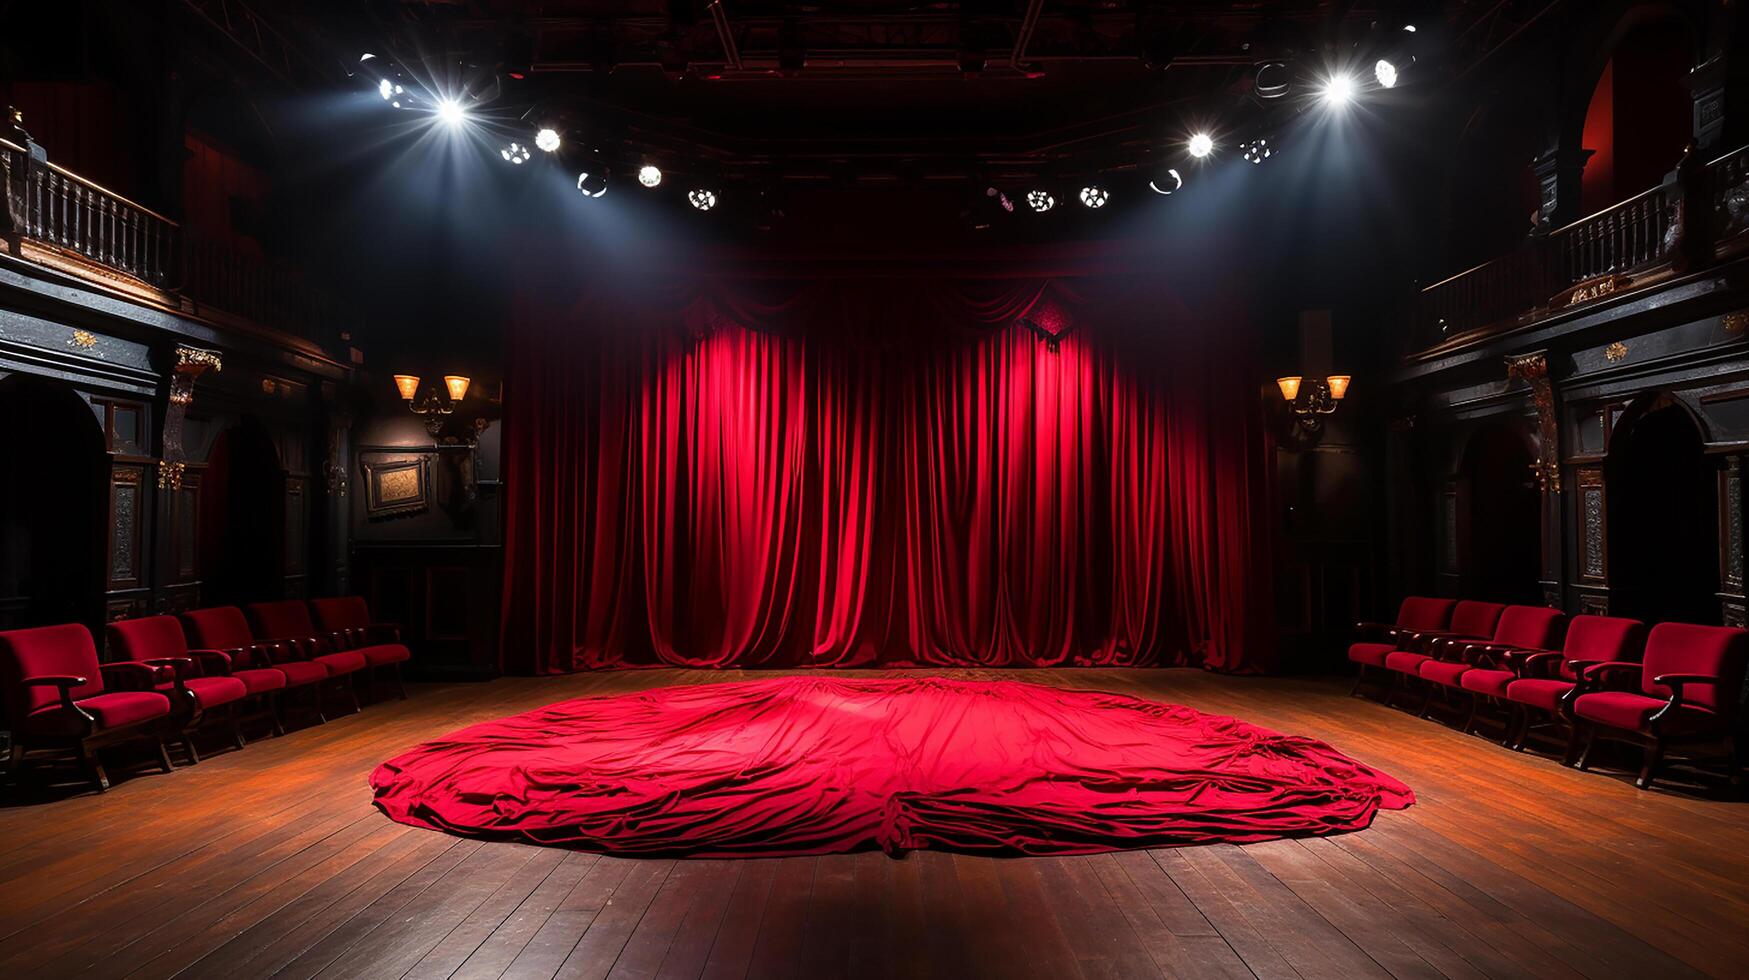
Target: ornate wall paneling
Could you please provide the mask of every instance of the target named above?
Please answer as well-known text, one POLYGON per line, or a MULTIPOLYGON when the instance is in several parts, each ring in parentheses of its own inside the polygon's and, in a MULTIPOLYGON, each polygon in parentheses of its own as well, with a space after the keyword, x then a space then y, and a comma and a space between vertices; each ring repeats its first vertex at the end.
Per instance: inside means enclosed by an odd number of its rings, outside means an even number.
POLYGON ((1728 457, 1719 477, 1720 598, 1723 623, 1742 627, 1749 624, 1749 602, 1745 598, 1745 525, 1743 485, 1744 455, 1736 454, 1728 457))
POLYGON ((207 458, 212 437, 204 418, 189 418, 197 400, 197 384, 222 372, 223 364, 220 352, 178 344, 170 356, 161 456, 157 476, 159 528, 159 572, 156 608, 159 612, 179 612, 200 606, 201 498, 207 458))
POLYGON ((143 402, 95 397, 91 403, 102 425, 111 459, 108 499, 108 532, 105 563, 106 616, 111 619, 123 618, 150 610, 149 568, 152 526, 151 513, 155 503, 151 483, 156 460, 151 456, 150 407, 143 402))
POLYGON ((1607 587, 1608 577, 1607 518, 1608 513, 1607 494, 1602 466, 1587 466, 1575 470, 1576 541, 1577 545, 1577 577, 1580 582, 1592 586, 1607 587))

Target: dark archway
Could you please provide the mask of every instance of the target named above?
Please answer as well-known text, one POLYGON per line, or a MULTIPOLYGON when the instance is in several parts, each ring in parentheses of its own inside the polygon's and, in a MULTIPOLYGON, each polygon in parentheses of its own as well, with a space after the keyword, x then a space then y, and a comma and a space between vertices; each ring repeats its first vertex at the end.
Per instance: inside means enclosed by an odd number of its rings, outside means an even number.
POLYGON ((0 630, 78 621, 94 629, 103 624, 108 504, 106 497, 110 463, 103 431, 90 405, 68 384, 17 373, 0 380, 0 416, 17 421, 7 439, 7 457, 18 465, 0 484, 0 630))
POLYGON ((1608 506, 1608 565, 1611 613, 1645 620, 1719 623, 1718 584, 1717 468, 1705 453, 1705 434, 1687 408, 1666 394, 1636 402, 1623 416, 1611 438, 1605 471, 1608 506))
POLYGON ((203 602, 210 605, 228 605, 278 598, 284 590, 285 479, 280 457, 268 431, 257 419, 248 418, 219 435, 210 451, 202 485, 201 508, 203 602))
POLYGON ((1541 539, 1540 499, 1533 472, 1536 455, 1525 431, 1509 423, 1494 423, 1478 429, 1467 442, 1458 466, 1459 487, 1467 506, 1467 546, 1462 577, 1465 597, 1507 602, 1540 603, 1541 539))

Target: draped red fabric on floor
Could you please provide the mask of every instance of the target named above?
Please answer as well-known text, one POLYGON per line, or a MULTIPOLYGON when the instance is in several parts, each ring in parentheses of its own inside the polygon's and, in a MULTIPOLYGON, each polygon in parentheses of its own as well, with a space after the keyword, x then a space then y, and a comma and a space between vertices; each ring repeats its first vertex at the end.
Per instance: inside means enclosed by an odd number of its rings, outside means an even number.
POLYGON ((372 773, 376 804, 399 822, 459 833, 567 845, 606 853, 749 857, 842 852, 877 847, 893 853, 928 847, 999 853, 1075 853, 1220 842, 1248 842, 1366 828, 1380 808, 1401 809, 1415 801, 1410 788, 1312 738, 1277 734, 1235 719, 1121 695, 1012 682, 968 682, 942 678, 848 679, 814 675, 668 688, 610 697, 581 698, 473 726, 399 754, 372 773))
POLYGON ((525 310, 514 334, 508 389, 503 663, 507 672, 540 673, 627 666, 1194 665, 1241 673, 1269 669, 1274 659, 1261 405, 1241 323, 1191 316, 1143 280, 820 279, 800 282, 701 280, 590 293, 569 310, 525 310))

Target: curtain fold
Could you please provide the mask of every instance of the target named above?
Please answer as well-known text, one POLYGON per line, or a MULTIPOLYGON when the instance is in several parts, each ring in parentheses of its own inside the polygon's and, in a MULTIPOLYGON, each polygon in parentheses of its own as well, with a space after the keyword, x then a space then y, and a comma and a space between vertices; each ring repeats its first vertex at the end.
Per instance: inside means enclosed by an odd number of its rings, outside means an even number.
POLYGON ((591 292, 569 310, 523 309, 513 333, 507 396, 503 668, 520 674, 635 666, 1192 665, 1245 673, 1270 669, 1274 659, 1264 431, 1241 323, 1199 321, 1146 280, 724 280, 703 278, 591 292))

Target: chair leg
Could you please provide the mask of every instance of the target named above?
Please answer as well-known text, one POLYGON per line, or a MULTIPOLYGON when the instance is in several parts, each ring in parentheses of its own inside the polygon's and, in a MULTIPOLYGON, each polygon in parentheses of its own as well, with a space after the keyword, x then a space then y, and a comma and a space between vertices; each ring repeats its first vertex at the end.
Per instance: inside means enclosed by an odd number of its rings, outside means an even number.
POLYGON ((265 695, 272 724, 272 734, 277 737, 284 736, 286 732, 281 711, 281 696, 278 692, 265 695))
MULTIPOLYGON (((173 771, 174 767, 170 757, 166 741, 160 737, 157 741, 157 746, 160 765, 164 772, 169 773, 173 771)), ((199 758, 194 755, 192 744, 185 742, 188 746, 191 759, 197 762, 199 758)))
POLYGON ((1422 683, 1427 689, 1422 701, 1416 712, 1417 716, 1424 719, 1430 717, 1431 707, 1436 694, 1440 694, 1440 686, 1431 682, 1423 681, 1422 683))
MULTIPOLYGON (((396 690, 399 700, 406 700, 407 694, 405 689, 401 663, 395 663, 392 667, 393 677, 396 690)), ((1357 681, 1356 690, 1358 692, 1359 685, 1357 681)))
POLYGON ((1576 763, 1576 767, 1583 772, 1589 768, 1591 754, 1596 743, 1596 727, 1587 725, 1582 749, 1576 763))
POLYGON ((240 750, 246 746, 246 740, 242 726, 243 715, 241 702, 231 705, 230 716, 230 730, 234 747, 240 750))
POLYGON ((15 737, 10 746, 7 768, 7 775, 16 779, 22 770, 24 759, 24 745, 15 737))
MULTIPOLYGON (((1367 667, 1363 664, 1359 668, 1354 685, 1351 689, 1350 696, 1358 697, 1367 679, 1367 667)), ((395 671, 396 683, 399 688, 401 681, 399 664, 395 664, 395 671)), ((401 693, 401 698, 405 698, 404 688, 401 693)))
POLYGON ((353 676, 342 681, 342 686, 347 696, 353 713, 358 713, 362 710, 357 692, 357 677, 353 676))
POLYGON ((1641 790, 1649 789, 1656 776, 1656 769, 1661 763, 1664 752, 1664 745, 1662 739, 1654 739, 1645 751, 1643 765, 1635 784, 1641 790))
POLYGON ((185 732, 181 740, 181 744, 189 761, 189 765, 197 765, 200 761, 200 757, 196 748, 192 732, 185 732))
POLYGON ((1463 734, 1473 734, 1481 703, 1481 695, 1471 693, 1469 707, 1461 728, 1463 734))
POLYGON ((100 793, 107 791, 111 785, 108 775, 95 749, 90 748, 81 743, 79 750, 80 758, 100 793))

